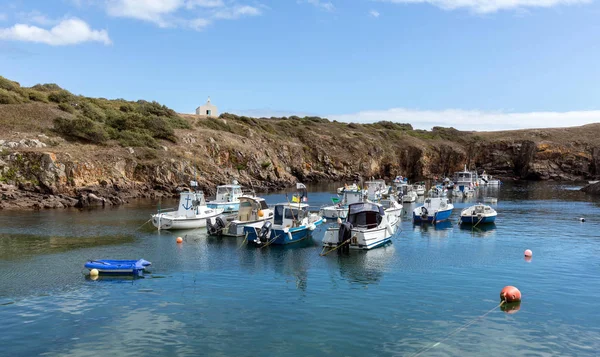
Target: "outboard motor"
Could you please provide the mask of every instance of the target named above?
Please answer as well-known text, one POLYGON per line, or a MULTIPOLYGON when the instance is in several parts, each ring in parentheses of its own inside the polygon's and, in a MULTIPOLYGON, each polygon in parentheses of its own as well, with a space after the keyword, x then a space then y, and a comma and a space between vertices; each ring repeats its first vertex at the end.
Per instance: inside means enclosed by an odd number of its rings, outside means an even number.
POLYGON ((212 224, 210 219, 207 219, 207 230, 209 234, 215 236, 219 236, 223 233, 222 232, 225 227, 225 223, 222 218, 219 216, 215 218, 215 223, 214 225, 212 224))
POLYGON ((353 225, 349 222, 346 221, 340 225, 338 232, 338 246, 345 242, 344 246, 339 249, 338 252, 344 252, 348 253, 349 251, 349 243, 347 243, 348 240, 351 239, 353 225))
POLYGON ((272 225, 272 221, 266 221, 261 228, 257 236, 257 238, 255 242, 258 244, 263 244, 268 242, 271 234, 272 225))
POLYGON ((426 207, 421 207, 421 219, 423 220, 427 220, 428 218, 428 211, 426 207))

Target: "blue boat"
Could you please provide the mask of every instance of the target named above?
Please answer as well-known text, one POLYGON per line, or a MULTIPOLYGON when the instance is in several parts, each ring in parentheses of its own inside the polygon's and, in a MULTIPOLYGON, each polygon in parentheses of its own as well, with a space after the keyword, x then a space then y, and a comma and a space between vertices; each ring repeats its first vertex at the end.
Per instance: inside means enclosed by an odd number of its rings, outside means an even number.
POLYGON ((473 206, 466 208, 461 212, 460 221, 461 224, 468 224, 472 225, 487 224, 494 223, 497 215, 497 212, 491 207, 488 205, 478 204, 473 206))
POLYGON ((282 203, 274 206, 274 216, 273 223, 268 221, 260 225, 249 225, 244 227, 244 233, 248 242, 263 245, 267 244, 282 245, 294 243, 301 241, 308 237, 311 231, 324 222, 322 217, 314 213, 308 211, 309 205, 304 203, 282 203))
POLYGON ((438 197, 431 197, 426 199, 425 200, 424 205, 418 207, 413 210, 413 223, 432 223, 434 224, 448 219, 450 216, 454 207, 452 203, 449 202, 448 198, 438 197))
POLYGON ((88 270, 97 269, 100 274, 109 275, 131 275, 138 276, 143 275, 143 272, 147 266, 151 265, 151 263, 143 259, 137 260, 91 260, 84 265, 88 270))

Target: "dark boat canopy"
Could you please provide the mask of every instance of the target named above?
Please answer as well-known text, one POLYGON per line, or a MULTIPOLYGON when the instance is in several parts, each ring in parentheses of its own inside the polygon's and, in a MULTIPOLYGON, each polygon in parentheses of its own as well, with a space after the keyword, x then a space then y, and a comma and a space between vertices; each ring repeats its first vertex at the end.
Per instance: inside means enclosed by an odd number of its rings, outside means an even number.
POLYGON ((361 202, 357 203, 351 204, 349 206, 349 210, 348 214, 350 215, 354 215, 363 212, 373 212, 377 213, 381 215, 385 215, 383 207, 380 205, 375 204, 370 202, 361 202))

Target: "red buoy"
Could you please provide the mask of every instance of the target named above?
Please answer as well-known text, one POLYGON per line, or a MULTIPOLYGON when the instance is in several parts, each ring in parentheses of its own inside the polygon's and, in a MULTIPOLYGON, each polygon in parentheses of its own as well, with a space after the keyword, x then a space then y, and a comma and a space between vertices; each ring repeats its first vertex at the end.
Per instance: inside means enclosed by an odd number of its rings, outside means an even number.
POLYGON ((532 255, 532 251, 528 249, 524 252, 525 257, 531 257, 532 255))
POLYGON ((512 286, 507 286, 502 289, 502 290, 500 294, 500 299, 505 302, 508 303, 516 302, 521 301, 521 294, 519 290, 516 287, 512 286))

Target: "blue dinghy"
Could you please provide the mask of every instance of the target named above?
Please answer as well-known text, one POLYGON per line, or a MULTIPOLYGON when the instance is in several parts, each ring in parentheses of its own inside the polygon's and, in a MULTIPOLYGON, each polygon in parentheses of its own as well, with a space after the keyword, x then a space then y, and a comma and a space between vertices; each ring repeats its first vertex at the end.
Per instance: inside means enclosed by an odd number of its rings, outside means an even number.
POLYGON ((137 260, 92 260, 87 262, 84 266, 88 269, 97 269, 100 274, 125 275, 133 275, 138 276, 143 274, 143 272, 147 266, 151 265, 151 263, 143 259, 137 260))

